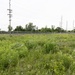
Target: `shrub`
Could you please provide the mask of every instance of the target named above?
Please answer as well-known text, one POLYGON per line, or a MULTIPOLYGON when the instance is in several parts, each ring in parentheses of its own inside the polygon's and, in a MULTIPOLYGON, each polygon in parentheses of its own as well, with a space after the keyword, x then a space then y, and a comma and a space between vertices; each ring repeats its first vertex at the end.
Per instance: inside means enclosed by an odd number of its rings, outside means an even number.
POLYGON ((37 47, 37 43, 36 42, 32 40, 29 40, 25 42, 25 44, 28 49, 28 50, 33 49, 37 47))
POLYGON ((68 70, 73 62, 73 59, 71 55, 64 54, 62 59, 63 61, 63 67, 64 65, 66 72, 68 70))
POLYGON ((28 55, 28 51, 27 47, 23 44, 19 43, 16 43, 12 45, 11 49, 17 51, 19 55, 20 58, 24 57, 28 55))
POLYGON ((0 37, 0 41, 6 40, 6 38, 4 37, 0 37))
POLYGON ((45 53, 51 53, 49 52, 53 53, 57 52, 58 48, 56 44, 55 43, 47 42, 48 43, 44 44, 44 47, 45 53))
POLYGON ((16 65, 18 61, 18 53, 16 51, 6 50, 5 53, 3 53, 0 57, 0 69, 5 69, 10 67, 10 64, 12 66, 16 66, 16 65))

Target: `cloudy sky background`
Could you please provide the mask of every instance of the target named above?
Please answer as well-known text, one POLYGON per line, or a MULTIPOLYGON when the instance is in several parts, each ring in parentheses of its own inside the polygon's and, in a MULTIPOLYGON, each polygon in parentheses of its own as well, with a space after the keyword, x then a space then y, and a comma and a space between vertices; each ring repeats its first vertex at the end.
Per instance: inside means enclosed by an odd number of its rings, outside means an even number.
MULTIPOLYGON (((66 28, 66 21, 68 21, 68 29, 73 29, 73 20, 75 20, 75 0, 11 0, 11 7, 13 11, 12 12, 12 24, 13 30, 16 26, 20 25, 24 26, 23 27, 30 22, 31 22, 35 25, 39 27, 37 28, 41 28, 47 26, 47 27, 51 27, 51 25, 55 25, 55 27, 59 26, 61 24, 59 24, 61 20, 61 16, 63 17, 62 22, 62 26, 65 30, 66 28)), ((7 8, 8 10, 9 6, 9 0, 0 0, 0 26, 1 30, 8 30, 9 21, 8 21, 9 19, 7 14, 8 14, 7 8)))

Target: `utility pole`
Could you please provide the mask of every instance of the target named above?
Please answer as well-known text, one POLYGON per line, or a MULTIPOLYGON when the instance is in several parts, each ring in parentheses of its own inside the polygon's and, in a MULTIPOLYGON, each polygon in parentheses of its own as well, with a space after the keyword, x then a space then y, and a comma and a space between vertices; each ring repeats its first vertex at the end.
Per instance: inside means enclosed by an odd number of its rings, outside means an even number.
POLYGON ((73 33, 74 31, 74 19, 73 21, 73 33))
POLYGON ((66 21, 66 33, 68 30, 68 21, 66 21))
POLYGON ((60 33, 62 29, 62 27, 63 21, 62 23, 63 17, 61 15, 61 19, 59 23, 59 27, 61 28, 60 33))
POLYGON ((60 28, 62 29, 62 27, 63 21, 62 23, 63 17, 61 16, 60 28))
POLYGON ((11 5, 11 0, 9 0, 9 9, 7 9, 9 12, 8 17, 9 15, 9 24, 8 28, 9 26, 9 32, 11 36, 11 29, 12 31, 11 22, 12 13, 11 15, 12 12, 11 5))

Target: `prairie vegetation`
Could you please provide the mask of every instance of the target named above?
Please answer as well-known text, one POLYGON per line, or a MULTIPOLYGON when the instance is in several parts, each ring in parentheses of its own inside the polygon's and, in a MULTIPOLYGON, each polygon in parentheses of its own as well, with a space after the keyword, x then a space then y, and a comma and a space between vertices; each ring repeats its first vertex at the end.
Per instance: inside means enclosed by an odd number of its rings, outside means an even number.
POLYGON ((11 37, 8 35, 0 35, 0 75, 75 75, 75 34, 27 34, 23 35, 12 35, 11 37))

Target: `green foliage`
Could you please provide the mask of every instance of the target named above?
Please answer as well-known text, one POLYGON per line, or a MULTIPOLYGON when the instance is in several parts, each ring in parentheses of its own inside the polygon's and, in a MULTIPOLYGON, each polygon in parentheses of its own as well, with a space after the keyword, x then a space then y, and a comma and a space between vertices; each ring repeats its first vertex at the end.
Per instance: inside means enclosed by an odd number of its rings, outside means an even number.
POLYGON ((68 70, 73 62, 73 59, 71 55, 64 54, 63 57, 63 65, 65 68, 65 70, 68 70))
POLYGON ((13 30, 16 31, 24 31, 23 27, 22 26, 18 26, 13 30))
POLYGON ((12 28, 10 24, 8 27, 8 31, 12 31, 12 28))
POLYGON ((23 44, 19 43, 16 43, 12 45, 11 49, 18 52, 18 54, 20 58, 24 57, 28 55, 28 51, 27 47, 23 44))
POLYGON ((26 24, 25 30, 28 31, 34 31, 36 27, 36 26, 32 24, 34 23, 28 23, 30 24, 26 24))
POLYGON ((65 30, 59 27, 58 27, 54 30, 57 32, 65 32, 65 30))
POLYGON ((5 40, 7 39, 4 37, 0 37, 0 41, 5 40))
MULTIPOLYGON (((24 28, 20 25, 21 26, 16 26, 16 27, 13 31, 19 31, 19 33, 23 31, 27 33, 29 33, 33 32, 34 34, 34 32, 39 33, 48 33, 51 32, 49 33, 53 32, 57 32, 55 33, 59 32, 58 33, 62 32, 66 32, 67 31, 59 27, 57 27, 56 29, 54 25, 51 25, 51 28, 48 28, 47 26, 40 29, 39 30, 37 26, 36 28, 36 24, 35 26, 32 22, 29 23, 25 25, 25 28, 24 28)), ((10 28, 10 24, 8 28, 10 31, 11 26, 10 28)), ((14 32, 14 33, 15 33, 16 32, 14 32)))
POLYGON ((6 51, 0 55, 0 69, 5 69, 10 67, 11 66, 16 66, 18 62, 18 53, 14 51, 8 50, 6 51), (15 60, 16 60, 16 61, 15 62, 15 60))
POLYGON ((45 51, 44 49, 45 53, 56 53, 58 49, 57 45, 55 43, 51 43, 49 40, 44 46, 45 51))
POLYGON ((75 75, 75 46, 74 48, 75 44, 75 35, 71 34, 36 34, 38 35, 34 34, 27 34, 23 35, 12 35, 12 37, 11 37, 7 35, 0 35, 0 75, 75 75))
POLYGON ((25 42, 25 44, 28 49, 28 50, 33 49, 37 47, 37 43, 36 42, 32 40, 29 40, 25 42))

